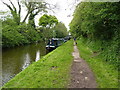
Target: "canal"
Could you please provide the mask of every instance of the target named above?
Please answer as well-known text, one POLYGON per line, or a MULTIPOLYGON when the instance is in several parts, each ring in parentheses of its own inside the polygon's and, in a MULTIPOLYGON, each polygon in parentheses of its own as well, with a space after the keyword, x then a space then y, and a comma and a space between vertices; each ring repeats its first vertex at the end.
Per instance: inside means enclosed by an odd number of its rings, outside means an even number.
POLYGON ((37 43, 29 45, 22 46, 11 48, 3 49, 2 52, 2 83, 3 85, 11 79, 17 74, 23 70, 27 67, 32 63, 37 61, 40 60, 41 57, 47 54, 46 51, 45 45, 46 46, 45 42, 39 42, 41 43, 37 43))

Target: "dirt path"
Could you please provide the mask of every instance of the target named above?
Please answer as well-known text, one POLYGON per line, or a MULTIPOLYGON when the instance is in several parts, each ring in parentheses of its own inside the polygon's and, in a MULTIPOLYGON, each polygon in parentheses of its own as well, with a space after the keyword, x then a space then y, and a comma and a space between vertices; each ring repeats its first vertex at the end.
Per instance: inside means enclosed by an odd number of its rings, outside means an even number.
POLYGON ((79 57, 79 52, 76 45, 75 44, 74 42, 74 52, 71 54, 74 56, 74 60, 71 68, 71 81, 68 87, 69 88, 96 88, 97 86, 95 78, 92 71, 91 70, 88 65, 83 59, 79 57))

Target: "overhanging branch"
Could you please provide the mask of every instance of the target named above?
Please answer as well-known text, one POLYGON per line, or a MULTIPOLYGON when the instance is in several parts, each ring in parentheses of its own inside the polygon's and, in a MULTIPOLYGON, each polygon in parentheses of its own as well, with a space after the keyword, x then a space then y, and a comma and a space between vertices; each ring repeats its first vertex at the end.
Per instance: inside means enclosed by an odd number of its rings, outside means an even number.
POLYGON ((12 12, 13 10, 10 5, 9 5, 6 3, 2 1, 2 3, 6 5, 12 12))
POLYGON ((17 11, 14 5, 11 0, 9 0, 14 9, 14 10, 17 14, 17 11))

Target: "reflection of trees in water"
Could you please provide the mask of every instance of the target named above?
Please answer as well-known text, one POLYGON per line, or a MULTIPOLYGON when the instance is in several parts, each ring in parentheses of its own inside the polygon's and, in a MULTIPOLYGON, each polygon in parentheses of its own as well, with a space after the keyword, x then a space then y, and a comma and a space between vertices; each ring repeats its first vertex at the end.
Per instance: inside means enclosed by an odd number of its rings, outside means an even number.
POLYGON ((24 47, 26 48, 24 49, 26 54, 24 62, 22 69, 23 69, 29 66, 29 64, 30 64, 35 61, 37 61, 41 58, 39 57, 42 56, 46 54, 45 45, 45 43, 43 42, 39 43, 33 44, 26 46, 28 47, 24 47))
POLYGON ((41 60, 40 59, 40 52, 39 49, 36 53, 36 57, 35 61, 41 60))
POLYGON ((30 57, 29 53, 27 53, 24 58, 24 63, 22 67, 22 71, 23 70, 29 66, 30 64, 30 57))
POLYGON ((16 47, 8 49, 4 49, 2 53, 2 60, 3 68, 2 66, 3 71, 2 75, 3 75, 2 79, 3 84, 10 80, 12 78, 17 74, 28 66, 33 62, 37 60, 35 59, 39 60, 37 59, 41 57, 39 56, 44 56, 46 53, 45 43, 43 42, 38 43, 29 45, 16 47))

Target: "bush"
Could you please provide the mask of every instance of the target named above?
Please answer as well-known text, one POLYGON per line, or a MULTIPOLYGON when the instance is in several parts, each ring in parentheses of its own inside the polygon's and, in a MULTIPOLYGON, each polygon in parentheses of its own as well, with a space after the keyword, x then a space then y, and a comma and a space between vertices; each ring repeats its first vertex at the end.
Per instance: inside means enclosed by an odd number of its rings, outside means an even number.
POLYGON ((41 40, 40 37, 39 33, 33 28, 28 25, 24 23, 25 24, 17 25, 13 20, 13 19, 8 18, 8 19, 2 22, 3 29, 2 30, 2 47, 5 47, 3 48, 8 47, 12 47, 21 45, 35 42, 41 40))

